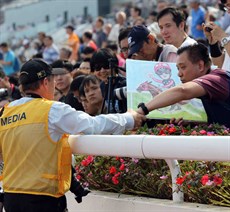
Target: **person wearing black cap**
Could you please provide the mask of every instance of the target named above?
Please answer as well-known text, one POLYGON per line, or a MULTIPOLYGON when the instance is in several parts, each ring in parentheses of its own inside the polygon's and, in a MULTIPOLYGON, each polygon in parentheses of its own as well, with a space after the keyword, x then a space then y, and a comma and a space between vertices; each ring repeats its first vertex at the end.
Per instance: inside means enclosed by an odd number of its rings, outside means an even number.
POLYGON ((154 35, 150 32, 148 28, 143 25, 137 25, 139 26, 134 26, 128 36, 129 50, 129 58, 135 59, 138 60, 159 61, 164 62, 176 62, 177 53, 177 49, 175 46, 171 45, 164 45, 159 43, 154 35))
POLYGON ((50 211, 55 212, 66 211, 67 207, 65 193, 70 189, 71 175, 71 150, 68 143, 68 134, 76 134, 80 133, 91 134, 119 134, 134 127, 140 126, 145 117, 133 111, 122 114, 115 114, 103 115, 92 117, 81 111, 76 111, 68 105, 60 102, 52 101, 54 96, 55 82, 52 72, 52 67, 40 59, 32 59, 25 63, 20 70, 19 80, 25 96, 18 100, 12 102, 0 109, 0 138, 0 153, 2 154, 4 163, 3 176, 3 188, 5 192, 4 201, 4 206, 6 211, 17 212, 24 212, 28 211, 39 212, 45 212, 50 211))

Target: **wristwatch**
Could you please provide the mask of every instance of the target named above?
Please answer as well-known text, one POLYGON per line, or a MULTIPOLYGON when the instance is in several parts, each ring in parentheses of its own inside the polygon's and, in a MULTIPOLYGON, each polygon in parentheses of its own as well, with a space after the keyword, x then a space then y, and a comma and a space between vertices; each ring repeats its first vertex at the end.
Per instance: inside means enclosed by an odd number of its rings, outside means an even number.
POLYGON ((229 41, 230 43, 230 36, 226 37, 223 37, 221 40, 221 46, 224 47, 229 41))
POLYGON ((148 115, 149 113, 149 111, 145 104, 142 102, 143 103, 139 103, 137 107, 142 109, 145 115, 148 115))

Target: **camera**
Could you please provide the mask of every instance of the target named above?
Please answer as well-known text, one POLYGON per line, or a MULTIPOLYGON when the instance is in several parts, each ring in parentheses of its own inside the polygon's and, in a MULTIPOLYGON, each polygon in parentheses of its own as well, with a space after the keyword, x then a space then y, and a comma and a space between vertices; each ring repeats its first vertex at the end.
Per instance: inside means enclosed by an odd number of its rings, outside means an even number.
POLYGON ((127 87, 122 87, 120 88, 114 89, 114 96, 118 97, 117 98, 117 99, 122 100, 127 99, 127 87))
POLYGON ((1 100, 8 96, 9 94, 8 93, 8 89, 6 88, 0 88, 0 100, 1 100))
POLYGON ((213 29, 209 27, 205 27, 205 31, 207 32, 211 32, 212 30, 213 29))

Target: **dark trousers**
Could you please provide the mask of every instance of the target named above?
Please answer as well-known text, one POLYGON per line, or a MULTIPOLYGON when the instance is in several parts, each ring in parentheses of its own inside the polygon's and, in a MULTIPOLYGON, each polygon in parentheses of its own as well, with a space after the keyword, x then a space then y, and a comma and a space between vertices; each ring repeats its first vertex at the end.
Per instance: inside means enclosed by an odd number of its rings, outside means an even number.
POLYGON ((4 208, 6 212, 67 212, 67 204, 66 197, 64 196, 57 198, 48 196, 40 195, 21 194, 13 193, 5 193, 4 196, 4 208))

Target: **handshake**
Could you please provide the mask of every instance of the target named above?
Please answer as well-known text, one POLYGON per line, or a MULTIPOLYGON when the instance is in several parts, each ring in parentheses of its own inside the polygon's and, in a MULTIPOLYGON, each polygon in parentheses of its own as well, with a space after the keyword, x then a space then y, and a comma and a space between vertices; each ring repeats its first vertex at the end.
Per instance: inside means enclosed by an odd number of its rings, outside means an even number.
POLYGON ((149 111, 145 105, 144 103, 140 103, 138 106, 138 110, 136 111, 131 110, 129 111, 133 117, 134 119, 134 129, 136 129, 142 126, 143 124, 146 120, 146 116, 149 112, 149 111))

